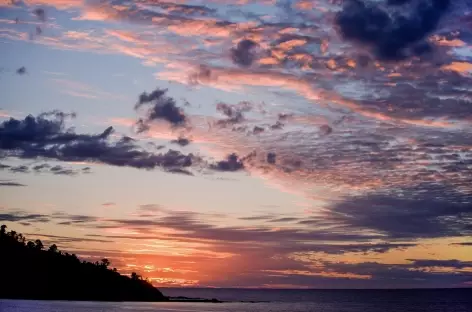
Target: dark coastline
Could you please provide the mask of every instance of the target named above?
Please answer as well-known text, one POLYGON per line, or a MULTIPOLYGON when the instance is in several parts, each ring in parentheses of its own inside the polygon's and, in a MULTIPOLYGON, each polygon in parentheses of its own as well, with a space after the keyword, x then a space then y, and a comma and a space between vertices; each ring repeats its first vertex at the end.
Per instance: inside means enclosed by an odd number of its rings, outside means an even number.
POLYGON ((135 273, 130 276, 122 275, 114 268, 110 268, 110 261, 104 257, 101 261, 91 262, 80 260, 76 255, 60 251, 55 244, 46 249, 41 240, 27 241, 23 235, 13 231, 6 232, 6 226, 2 226, 0 234, 0 275, 1 279, 0 288, 0 298, 17 299, 85 301, 135 301, 148 302, 169 301, 166 297, 146 279, 135 273))
POLYGON ((47 250, 40 240, 29 241, 21 234, 11 231, 7 232, 6 227, 2 226, 0 234, 0 275, 1 279, 0 288, 0 299, 53 301, 126 302, 164 302, 221 303, 215 298, 210 299, 181 296, 172 297, 165 296, 146 279, 135 273, 130 276, 121 275, 115 268, 110 268, 111 263, 105 258, 98 262, 81 261, 76 255, 60 251, 54 243, 47 250), (23 281, 36 281, 36 283, 27 283, 23 281))

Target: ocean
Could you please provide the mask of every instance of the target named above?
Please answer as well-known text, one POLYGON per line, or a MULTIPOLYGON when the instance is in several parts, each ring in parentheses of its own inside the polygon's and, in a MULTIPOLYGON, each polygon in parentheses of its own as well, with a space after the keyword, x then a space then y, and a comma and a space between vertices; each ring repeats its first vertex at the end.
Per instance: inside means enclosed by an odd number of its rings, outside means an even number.
POLYGON ((222 312, 390 312, 472 312, 472 289, 404 290, 286 290, 264 289, 189 289, 165 288, 161 290, 165 295, 175 297, 180 296, 206 298, 213 298, 229 302, 219 303, 192 303, 178 302, 144 303, 122 302, 115 303, 103 302, 32 301, 26 300, 0 300, 0 312, 144 312, 191 312, 195 311, 222 312))

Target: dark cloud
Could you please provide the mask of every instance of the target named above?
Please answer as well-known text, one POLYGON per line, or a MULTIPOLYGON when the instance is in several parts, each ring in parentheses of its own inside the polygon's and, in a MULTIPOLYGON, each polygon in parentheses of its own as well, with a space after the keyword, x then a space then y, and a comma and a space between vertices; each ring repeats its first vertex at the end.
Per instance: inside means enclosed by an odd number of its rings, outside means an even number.
POLYGON ((269 152, 267 155, 267 162, 271 164, 275 164, 276 162, 276 153, 272 152, 269 152))
POLYGON ((29 167, 24 165, 20 165, 20 166, 11 167, 9 170, 12 172, 17 173, 28 173, 29 171, 29 167))
POLYGON ((371 46, 378 57, 382 59, 396 60, 405 58, 409 54, 414 53, 418 54, 426 50, 418 48, 415 52, 415 47, 430 33, 436 29, 441 18, 447 11, 450 5, 450 0, 421 0, 415 1, 409 5, 407 10, 402 6, 397 10, 398 5, 406 3, 408 1, 388 1, 387 6, 383 6, 377 2, 360 0, 350 0, 345 2, 342 10, 336 15, 336 22, 343 37, 348 40, 357 41, 371 46))
POLYGON ((472 246, 472 242, 464 242, 460 243, 452 243, 451 245, 466 246, 472 246))
POLYGON ((50 169, 51 172, 56 175, 70 175, 68 176, 76 175, 77 173, 77 172, 71 169, 62 167, 63 166, 57 165, 51 168, 50 169))
POLYGON ((191 154, 185 155, 178 151, 173 150, 169 150, 169 151, 161 156, 161 166, 162 166, 168 169, 182 169, 182 167, 189 167, 191 166, 194 159, 197 159, 191 154))
MULTIPOLYGON (((394 85, 387 88, 382 85, 373 85, 373 93, 383 92, 382 100, 376 99, 375 98, 362 100, 362 106, 366 109, 399 119, 428 119, 433 120, 445 118, 452 120, 462 120, 466 121, 470 119, 472 114, 468 107, 472 97, 472 91, 469 86, 472 80, 469 76, 462 76, 454 72, 449 72, 437 71, 437 68, 422 67, 418 65, 418 68, 406 68, 400 71, 406 77, 397 77, 394 85), (414 79, 411 75, 421 75, 421 79, 414 79), (428 75, 424 75, 424 71, 428 71, 428 75), (389 103, 389 105, 384 105, 384 103, 389 103)), ((379 80, 384 78, 377 77, 379 80)))
POLYGON ((15 187, 26 186, 26 185, 19 183, 10 181, 0 180, 0 186, 11 186, 15 187))
POLYGON ((37 165, 32 167, 33 170, 36 171, 42 171, 43 169, 47 169, 51 167, 49 164, 45 163, 43 164, 37 165))
POLYGON ((45 234, 31 233, 25 233, 25 235, 27 235, 44 238, 49 239, 57 243, 64 243, 85 242, 94 242, 107 243, 114 242, 111 240, 102 239, 96 238, 98 239, 90 238, 74 237, 62 236, 45 234))
POLYGON ((453 268, 457 269, 472 268, 472 261, 461 261, 456 259, 444 260, 422 259, 406 259, 411 262, 412 262, 413 266, 420 267, 442 267, 453 268))
POLYGON ((253 134, 259 134, 265 131, 266 130, 262 127, 258 126, 254 126, 253 130, 253 134))
POLYGON ((471 275, 467 273, 458 274, 455 272, 431 272, 420 270, 412 264, 385 264, 374 262, 353 263, 335 262, 325 262, 323 264, 326 270, 342 273, 351 273, 369 276, 369 285, 372 287, 380 287, 384 288, 386 284, 392 288, 409 288, 416 287, 439 288, 445 285, 459 285, 470 279, 471 275))
POLYGON ((290 217, 281 217, 283 218, 278 218, 270 220, 269 222, 276 222, 274 223, 281 222, 291 222, 300 220, 298 218, 290 217))
POLYGON ((161 89, 157 88, 157 89, 150 93, 143 92, 139 97, 138 103, 136 104, 135 108, 138 108, 140 105, 154 101, 159 99, 166 94, 167 90, 168 89, 161 89))
POLYGON ((16 72, 18 75, 23 75, 27 73, 26 69, 23 65, 23 67, 18 68, 16 72))
POLYGON ((273 216, 271 215, 263 215, 259 216, 255 216, 243 217, 238 218, 241 220, 252 221, 269 220, 273 218, 273 216))
POLYGON ((285 121, 291 118, 292 116, 293 118, 293 114, 285 113, 279 113, 278 116, 278 120, 281 121, 285 121))
POLYGON ((183 126, 188 119, 181 108, 177 107, 174 99, 166 96, 167 89, 160 89, 158 88, 149 94, 145 92, 140 95, 138 102, 135 107, 136 110, 143 106, 147 106, 146 117, 139 120, 137 124, 138 132, 148 131, 150 123, 156 120, 165 120, 174 126, 183 126))
POLYGON ((181 174, 189 176, 193 176, 194 174, 188 170, 180 168, 168 168, 167 167, 166 172, 172 173, 181 174))
MULTIPOLYGON (((126 166, 145 169, 153 169, 157 167, 172 169, 192 166, 192 161, 197 158, 191 154, 185 155, 177 151, 170 150, 165 153, 156 154, 145 150, 135 143, 128 140, 110 141, 109 137, 113 130, 110 126, 103 133, 95 135, 83 134, 77 134, 71 129, 65 128, 65 118, 70 116, 61 112, 56 111, 51 113, 42 114, 36 117, 28 116, 23 120, 19 120, 12 118, 0 124, 0 149, 5 151, 8 156, 17 157, 25 159, 46 158, 64 161, 80 161, 97 162, 117 166, 126 166)), ((56 167, 51 171, 57 174, 72 174, 68 169, 56 167)), ((9 169, 15 171, 26 171, 29 167, 22 166, 9 169)))
POLYGON ((244 119, 243 113, 245 109, 239 106, 232 105, 224 103, 218 103, 216 107, 217 111, 218 111, 227 117, 227 119, 219 121, 220 123, 225 124, 232 124, 242 122, 244 119))
POLYGON ((233 154, 228 155, 226 159, 224 160, 219 161, 215 164, 211 165, 211 168, 218 171, 236 171, 244 169, 244 165, 243 163, 237 154, 233 153, 233 154))
POLYGON ((283 128, 284 126, 284 124, 279 121, 275 121, 277 122, 269 127, 273 130, 279 130, 283 128))
POLYGON ((46 14, 44 9, 40 8, 36 8, 33 12, 39 20, 43 22, 46 21, 46 14))
POLYGON ((333 129, 328 125, 324 125, 320 126, 320 132, 324 135, 328 135, 332 133, 333 129))
POLYGON ((472 235, 472 205, 471 198, 466 194, 462 194, 446 187, 439 188, 429 187, 420 184, 418 193, 416 188, 397 190, 403 196, 382 194, 368 194, 364 196, 347 198, 342 202, 334 205, 328 215, 320 222, 332 222, 332 224, 343 224, 352 229, 364 229, 382 233, 391 239, 403 239, 436 238, 454 236, 472 235))
MULTIPOLYGON (((106 129, 105 129, 103 133, 99 135, 100 140, 101 139, 105 139, 109 137, 113 132, 114 134, 114 128, 111 126, 106 129)), ((123 137, 122 140, 126 142, 127 141, 129 142, 127 138, 128 137, 123 137)))
POLYGON ((188 139, 184 137, 180 136, 178 139, 174 140, 171 141, 171 143, 180 145, 181 146, 185 146, 189 145, 191 141, 188 139))
MULTIPOLYGON (((216 105, 216 110, 228 118, 225 119, 217 120, 216 124, 220 126, 225 127, 229 125, 233 125, 241 123, 245 121, 244 113, 253 110, 253 104, 247 101, 243 101, 236 104, 229 104, 221 102, 216 105)), ((248 126, 244 126, 246 125, 238 127, 233 127, 233 131, 239 131, 241 132, 246 130, 248 126)), ((260 127, 256 126, 255 130, 260 132, 260 127)))
POLYGON ((254 48, 258 46, 256 45, 258 44, 253 41, 248 39, 245 39, 238 42, 237 46, 231 49, 231 56, 234 63, 240 66, 246 67, 250 66, 253 62, 255 58, 254 48))
POLYGON ((0 124, 0 148, 6 150, 12 150, 27 145, 42 145, 65 142, 80 138, 80 136, 65 128, 65 115, 47 113, 34 117, 30 115, 21 121, 14 118, 5 121, 0 124), (51 119, 47 118, 49 117, 54 117, 51 119))
POLYGON ((58 175, 71 175, 69 176, 77 175, 79 172, 86 173, 87 170, 76 170, 59 165, 52 166, 46 162, 42 164, 36 165, 29 167, 25 165, 21 165, 13 167, 4 165, 3 164, 4 168, 0 168, 2 169, 9 168, 10 171, 16 173, 28 173, 32 171, 39 173, 44 173, 49 172, 58 175))
POLYGON ((93 216, 83 215, 72 215, 65 213, 61 212, 57 212, 55 213, 54 213, 49 216, 50 220, 54 220, 55 221, 59 224, 70 225, 91 225, 91 226, 95 225, 98 220, 99 222, 99 218, 93 216), (67 222, 67 224, 65 223, 63 222, 67 222))
POLYGON ((17 212, 5 213, 1 213, 0 216, 0 221, 18 222, 23 221, 27 221, 33 223, 35 222, 44 223, 50 222, 51 220, 50 216, 41 214, 32 214, 22 211, 15 211, 17 212))
MULTIPOLYGON (((209 66, 204 65, 200 65, 196 70, 189 74, 188 81, 189 79, 189 84, 193 85, 197 85, 202 82, 207 82, 215 79, 217 78, 212 75, 212 71, 209 66)), ((186 107, 189 104, 186 100, 186 107)))

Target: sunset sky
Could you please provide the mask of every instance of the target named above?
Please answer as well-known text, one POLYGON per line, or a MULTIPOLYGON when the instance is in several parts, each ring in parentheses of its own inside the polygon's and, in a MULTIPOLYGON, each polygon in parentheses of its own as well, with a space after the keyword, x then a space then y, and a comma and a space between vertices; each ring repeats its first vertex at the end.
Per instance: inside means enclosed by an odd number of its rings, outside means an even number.
POLYGON ((312 288, 472 287, 472 1, 465 0, 329 0, 0 0, 0 223, 23 234, 94 262, 105 257, 122 273, 140 272, 156 286, 312 288))

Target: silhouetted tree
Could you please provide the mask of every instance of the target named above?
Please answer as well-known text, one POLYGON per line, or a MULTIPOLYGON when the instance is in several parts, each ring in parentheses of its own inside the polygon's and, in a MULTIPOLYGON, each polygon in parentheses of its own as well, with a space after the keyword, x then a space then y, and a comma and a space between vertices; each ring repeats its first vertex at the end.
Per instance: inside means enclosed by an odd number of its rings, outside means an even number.
POLYGON ((17 235, 17 241, 23 244, 25 243, 25 237, 23 237, 23 236, 21 233, 17 235))
POLYGON ((5 236, 6 232, 7 225, 6 227, 6 225, 1 225, 0 230, 0 236, 5 236))
POLYGON ((54 244, 50 246, 48 250, 49 252, 56 253, 58 252, 58 246, 57 248, 56 244, 54 244))
POLYGON ((36 246, 34 242, 30 241, 28 241, 27 246, 29 249, 33 249, 37 247, 36 246))
POLYGON ((131 277, 132 280, 140 280, 141 278, 141 276, 134 272, 132 272, 131 277))
POLYGON ((11 231, 8 233, 8 237, 9 235, 13 240, 17 241, 17 232, 15 231, 11 231))
POLYGON ((42 241, 38 239, 35 241, 35 245, 36 249, 40 250, 44 249, 44 246, 42 242, 40 242, 42 241))
POLYGON ((101 265, 105 268, 106 268, 110 265, 110 261, 106 258, 105 258, 101 260, 101 265))

